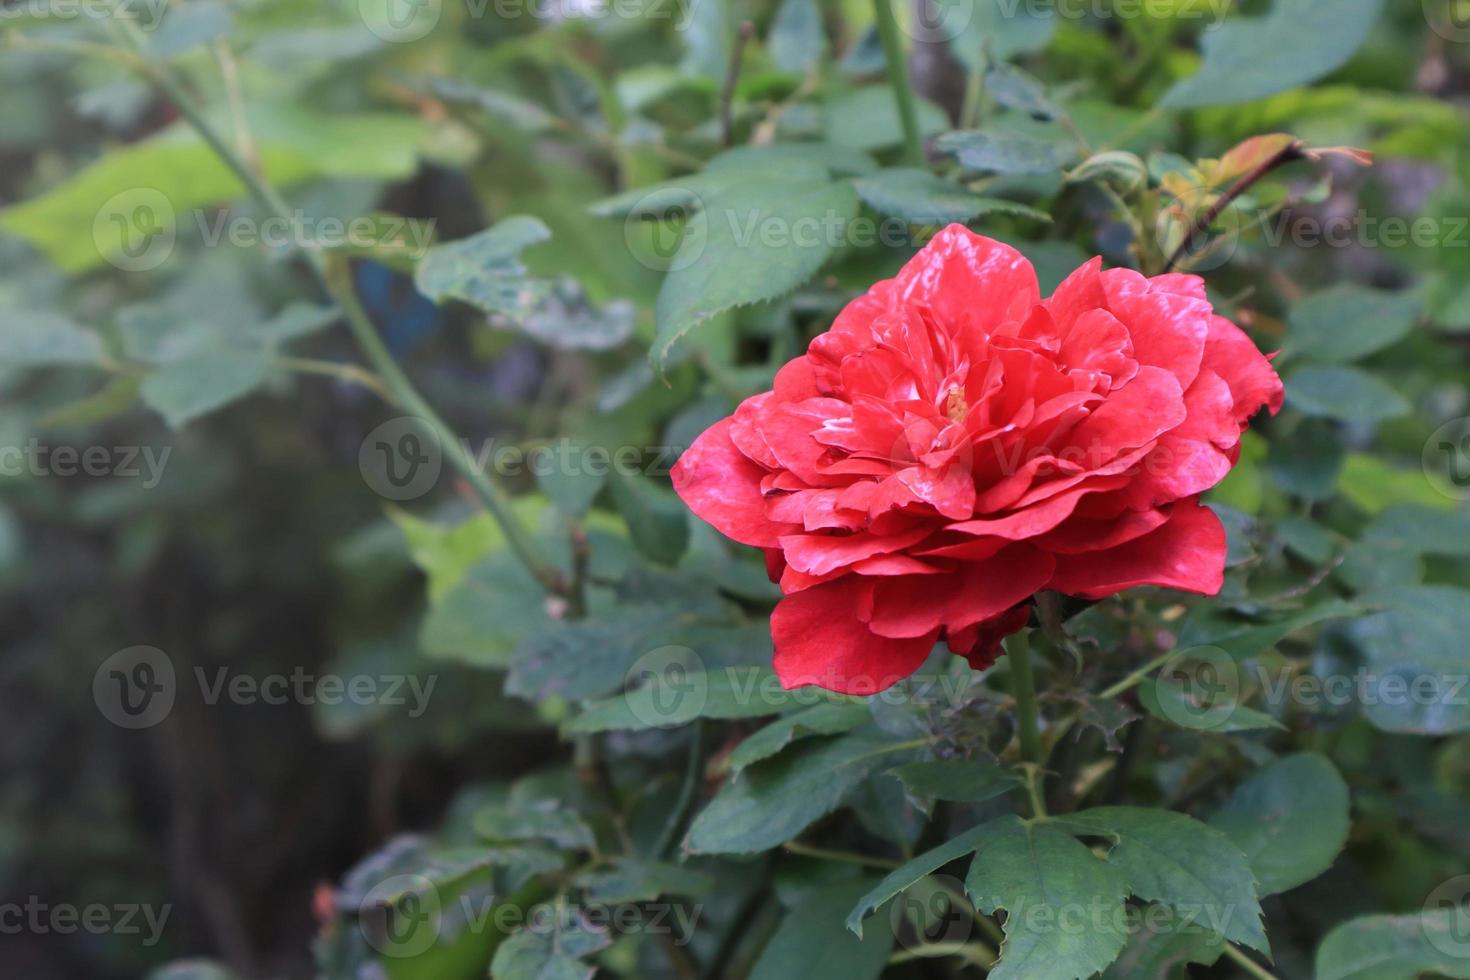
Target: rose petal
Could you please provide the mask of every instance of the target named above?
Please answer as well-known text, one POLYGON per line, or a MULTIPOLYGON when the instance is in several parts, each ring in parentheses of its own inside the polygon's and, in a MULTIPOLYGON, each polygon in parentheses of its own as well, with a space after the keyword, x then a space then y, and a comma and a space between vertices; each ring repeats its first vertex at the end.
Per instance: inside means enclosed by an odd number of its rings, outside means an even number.
POLYGON ((925 635, 898 639, 879 636, 858 618, 864 580, 848 577, 783 598, 770 618, 775 651, 774 668, 784 688, 814 685, 850 695, 869 695, 882 691, 912 674, 925 660, 940 634, 937 628, 925 635))
POLYGON ((776 547, 781 536, 795 530, 794 526, 775 523, 767 518, 760 487, 766 471, 737 450, 730 437, 731 419, 725 419, 708 429, 680 456, 671 473, 674 489, 695 514, 735 541, 758 547, 776 547))
POLYGON ((1173 505, 1167 521, 1155 531, 1117 547, 1078 555, 1058 556, 1056 571, 1047 588, 1086 598, 1102 598, 1128 588, 1148 585, 1168 587, 1213 596, 1222 588, 1226 545, 1225 529, 1214 512, 1191 499, 1173 505))

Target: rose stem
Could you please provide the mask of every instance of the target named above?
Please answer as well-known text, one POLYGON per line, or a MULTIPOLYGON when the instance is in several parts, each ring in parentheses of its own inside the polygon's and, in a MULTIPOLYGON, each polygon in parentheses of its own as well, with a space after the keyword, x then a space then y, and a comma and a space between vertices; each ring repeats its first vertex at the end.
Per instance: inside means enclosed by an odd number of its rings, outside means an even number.
POLYGON ((905 139, 905 156, 908 163, 917 166, 924 165, 924 155, 914 99, 909 79, 906 57, 900 37, 898 25, 891 4, 893 0, 874 0, 876 24, 883 50, 889 79, 892 86, 905 139))
POLYGON ((1037 703, 1030 654, 1029 631, 1024 630, 1014 634, 1005 641, 1007 650, 1017 709, 1021 754, 1024 761, 1033 766, 1040 765, 1041 757, 1037 703))
MULTIPOLYGON (((566 589, 560 571, 541 560, 540 553, 511 511, 507 500, 465 448, 465 444, 420 394, 377 335, 372 322, 357 301, 346 262, 329 260, 317 252, 307 251, 307 257, 326 290, 343 313, 358 344, 392 394, 393 404, 419 418, 433 431, 452 465, 464 476, 487 511, 500 526, 511 549, 545 588, 556 593, 566 589)), ((268 211, 289 221, 292 213, 275 188, 252 169, 220 135, 168 66, 145 61, 138 66, 141 72, 157 86, 206 143, 268 211)), ((143 42, 126 28, 132 25, 124 22, 121 35, 141 52, 143 42)))

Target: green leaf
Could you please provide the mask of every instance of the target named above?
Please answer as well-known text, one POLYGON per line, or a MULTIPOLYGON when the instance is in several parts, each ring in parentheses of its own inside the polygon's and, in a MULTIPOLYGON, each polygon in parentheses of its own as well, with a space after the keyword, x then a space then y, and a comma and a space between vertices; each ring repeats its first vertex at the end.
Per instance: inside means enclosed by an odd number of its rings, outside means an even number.
POLYGON ((1470 976, 1470 947, 1464 932, 1466 913, 1462 906, 1425 910, 1417 915, 1394 916, 1380 915, 1358 917, 1343 923, 1332 930, 1317 949, 1314 980, 1415 980, 1425 974, 1464 980, 1470 976))
POLYGON ((591 849, 595 842, 592 832, 579 813, 562 802, 553 798, 537 799, 515 798, 506 802, 493 804, 478 810, 473 819, 473 830, 478 837, 494 842, 546 841, 560 848, 575 850, 591 849))
POLYGON ((1360 615, 1364 611, 1361 604, 1331 599, 1290 614, 1283 618, 1262 623, 1233 616, 1224 608, 1207 604, 1194 607, 1178 632, 1178 646, 1182 649, 1207 646, 1222 650, 1236 661, 1243 661, 1261 654, 1298 630, 1326 621, 1360 615))
MULTIPOLYGON (((183 122, 147 138, 111 148, 94 162, 37 197, 0 210, 0 227, 31 242, 64 271, 74 275, 114 261, 122 268, 153 268, 168 258, 180 222, 196 219, 198 209, 242 196, 246 190, 232 170, 183 122)), ((319 113, 291 103, 253 104, 248 113, 263 171, 279 189, 318 175, 391 179, 411 174, 429 127, 417 117, 380 113, 319 113)), ((209 110, 220 132, 234 129, 227 106, 209 110)))
POLYGON ((188 356, 160 367, 145 378, 140 390, 143 401, 162 415, 171 427, 177 429, 250 393, 266 379, 271 363, 270 355, 263 349, 221 347, 188 356))
POLYGON ((590 980, 596 969, 582 960, 612 945, 612 938, 604 928, 594 926, 578 910, 558 905, 551 917, 541 916, 537 921, 537 928, 524 928, 499 945, 490 966, 490 975, 497 980, 590 980), (553 927, 549 930, 543 927, 549 923, 553 927))
POLYGON ((999 104, 1039 120, 1052 120, 1065 115, 1064 111, 1048 98, 1045 86, 1035 77, 1011 64, 1002 62, 992 67, 985 75, 984 92, 999 104))
POLYGON ((676 564, 688 546, 689 538, 688 510, 674 494, 639 476, 621 473, 612 475, 610 484, 612 499, 625 519, 631 539, 640 552, 651 560, 669 566, 676 564))
POLYGON ((1127 876, 1129 891, 1139 898, 1164 904, 1189 921, 1213 930, 1228 939, 1270 955, 1257 896, 1255 878, 1246 856, 1225 834, 1183 814, 1160 809, 1129 807, 1102 807, 1074 813, 1062 818, 1069 827, 1079 827, 1088 833, 1113 838, 1116 842, 1107 859, 1127 876))
POLYGON ((1441 510, 1415 504, 1397 504, 1383 511, 1364 532, 1362 540, 1366 543, 1384 544, 1416 553, 1454 557, 1470 555, 1470 510, 1441 510))
POLYGON ((812 740, 744 771, 729 781, 693 822, 684 846, 692 853, 750 853, 770 849, 796 837, 811 824, 837 809, 852 791, 873 773, 904 760, 896 754, 913 746, 859 732, 819 742, 812 740))
POLYGON ((730 668, 706 672, 675 670, 650 671, 645 684, 623 694, 588 704, 583 712, 563 726, 566 734, 587 734, 608 731, 624 731, 676 727, 700 718, 736 719, 768 716, 792 708, 811 695, 782 689, 772 669, 764 667, 730 668))
POLYGON ((926 170, 917 168, 892 168, 854 179, 854 187, 864 202, 880 213, 915 224, 932 224, 965 223, 987 213, 1011 214, 1049 222, 1050 216, 1025 205, 975 194, 926 170))
POLYGON ((872 882, 868 877, 824 883, 803 894, 787 913, 767 944, 750 975, 750 980, 876 980, 884 971, 894 940, 891 930, 873 930, 867 936, 854 937, 843 928, 843 912, 872 882))
MULTIPOLYGON (((867 151, 887 149, 903 144, 904 136, 893 90, 885 85, 874 85, 851 90, 828 101, 823 110, 826 139, 832 144, 867 151)), ((940 107, 922 98, 915 98, 916 114, 921 136, 932 136, 948 128, 948 118, 940 107)))
POLYGON ((619 857, 609 869, 583 872, 574 879, 574 884, 586 891, 586 900, 607 905, 652 901, 666 894, 692 896, 705 895, 715 886, 715 880, 712 876, 684 866, 646 860, 635 857, 619 857))
MULTIPOLYGON (((431 601, 436 604, 463 580, 471 568, 505 546, 505 536, 498 522, 489 513, 480 513, 453 524, 421 519, 398 507, 388 507, 387 514, 403 535, 414 562, 428 576, 428 590, 431 601)), ((511 509, 517 520, 530 524, 538 515, 543 505, 532 497, 519 497, 512 502, 511 509)))
POLYGON ((1367 603, 1384 609, 1354 621, 1345 632, 1363 655, 1372 680, 1365 682, 1363 712, 1382 731, 1440 736, 1470 730, 1470 702, 1465 683, 1470 661, 1465 638, 1470 635, 1470 592, 1447 585, 1393 587, 1363 597, 1367 603))
POLYGON ((1007 174, 1048 174, 1057 173, 1076 159, 1077 150, 1071 143, 1036 139, 1032 137, 999 132, 956 131, 942 135, 936 142, 937 149, 956 157, 962 166, 969 170, 1007 174))
POLYGON ((1306 297, 1292 309, 1286 351, 1313 361, 1335 363, 1354 361, 1394 344, 1412 329, 1422 309, 1422 299, 1411 292, 1385 292, 1350 283, 1343 283, 1306 297))
POLYGON ((1356 368, 1344 366, 1308 366, 1294 372, 1287 381, 1286 390, 1288 403, 1303 414, 1342 421, 1375 422, 1408 414, 1413 408, 1404 397, 1374 376, 1356 368))
POLYGON ((565 516, 577 519, 583 517, 607 481, 608 474, 603 467, 586 465, 590 456, 583 445, 572 442, 564 442, 565 458, 570 461, 567 466, 555 465, 536 473, 537 486, 565 516))
POLYGON ((948 864, 974 852, 981 842, 992 836, 1007 832, 1011 818, 1007 817, 977 826, 928 851, 913 858, 896 869, 860 898, 846 919, 846 927, 859 936, 863 935, 863 920, 882 905, 922 879, 948 864))
POLYGON ((1144 916, 1139 928, 1132 932, 1123 953, 1102 975, 1103 980, 1190 980, 1187 964, 1213 965, 1224 952, 1224 939, 1216 932, 1162 910, 1164 914, 1162 920, 1154 915, 1144 916))
POLYGON ((103 347, 97 334, 54 313, 8 310, 3 315, 5 323, 0 329, 0 366, 16 366, 24 368, 55 365, 96 365, 103 357, 103 347))
POLYGON ((710 175, 743 175, 748 181, 754 168, 794 178, 816 166, 837 177, 862 175, 874 171, 877 167, 869 155, 854 147, 831 142, 801 142, 740 146, 720 153, 707 163, 704 173, 710 175))
POLYGON ((1258 892, 1263 898, 1298 886, 1327 871, 1345 843, 1349 827, 1348 788, 1327 758, 1313 754, 1300 754, 1279 759, 1256 772, 1238 787, 1230 800, 1209 821, 1210 826, 1224 833, 1246 854, 1256 878, 1258 892))
POLYGON ((814 705, 792 713, 767 725, 744 739, 729 755, 728 764, 731 772, 737 772, 754 763, 778 754, 793 742, 812 736, 840 734, 862 725, 870 719, 871 711, 866 703, 836 703, 814 705))
POLYGON ((164 59, 172 58, 193 48, 225 35, 231 29, 232 19, 228 6, 215 0, 194 0, 186 5, 171 5, 162 22, 148 38, 147 53, 154 57, 164 59))
POLYGON ((546 284, 527 280, 527 270, 519 256, 528 247, 551 239, 550 230, 537 218, 517 215, 502 219, 491 228, 465 239, 440 245, 431 249, 420 262, 414 279, 418 291, 438 303, 451 298, 471 304, 485 311, 518 318, 538 304, 546 295, 546 284))
POLYGON ((1170 108, 1190 108, 1248 102, 1311 82, 1342 66, 1368 37, 1382 7, 1381 0, 1275 0, 1270 13, 1262 17, 1233 19, 1202 35, 1203 62, 1197 74, 1176 83, 1165 95, 1160 105, 1170 108))
POLYGON ((599 697, 618 688, 641 655, 677 640, 674 608, 661 605, 639 605, 610 611, 587 619, 555 623, 533 631, 514 647, 506 683, 507 693, 538 703, 554 696, 573 699, 599 697))
POLYGON ((772 62, 778 67, 793 74, 804 75, 821 61, 826 49, 826 39, 823 27, 821 13, 815 0, 782 0, 772 24, 768 47, 772 62))
POLYGON ((1441 493, 1427 480, 1422 468, 1400 469, 1382 458, 1366 453, 1350 453, 1345 457, 1337 479, 1336 490, 1368 514, 1375 514, 1395 504, 1412 503, 1435 509, 1452 509, 1456 503, 1441 493))
POLYGON ((1004 794, 1022 785, 1021 780, 993 763, 980 759, 954 759, 917 762, 898 767, 892 771, 912 797, 925 800, 942 800, 962 802, 982 802, 1004 794))
POLYGON ((690 330, 719 313, 734 307, 776 298, 805 283, 835 251, 858 207, 857 196, 849 183, 835 183, 809 168, 793 168, 794 172, 778 185, 767 180, 739 183, 709 196, 700 212, 690 219, 657 301, 657 336, 651 356, 661 368, 673 343, 690 330))
POLYGON ((1056 31, 1059 20, 1057 5, 1022 3, 1015 3, 1010 0, 975 0, 969 3, 937 5, 940 19, 933 32, 949 39, 952 52, 971 72, 983 72, 992 59, 1004 60, 1045 49, 1056 31))
POLYGON ((485 667, 509 667, 515 647, 522 637, 536 629, 546 629, 551 624, 545 610, 545 597, 541 588, 515 557, 507 552, 501 552, 476 565, 431 608, 422 628, 420 640, 426 654, 485 667))
POLYGON ((1005 937, 999 962, 989 973, 990 980, 1081 980, 1102 970, 1120 954, 1127 938, 1123 905, 1129 889, 1124 872, 1098 856, 1068 833, 1049 823, 1025 823, 1015 816, 1000 819, 996 833, 983 836, 966 877, 966 890, 977 909, 988 914, 1006 908, 1005 937))

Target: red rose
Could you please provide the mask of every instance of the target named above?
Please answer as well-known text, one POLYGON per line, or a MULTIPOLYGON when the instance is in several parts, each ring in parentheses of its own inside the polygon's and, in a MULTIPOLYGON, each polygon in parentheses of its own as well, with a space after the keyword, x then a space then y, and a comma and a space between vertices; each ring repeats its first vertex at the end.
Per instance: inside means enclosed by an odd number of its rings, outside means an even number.
POLYGON ((786 687, 813 684, 845 693, 872 694, 913 673, 939 639, 980 668, 994 661, 1001 637, 1024 626, 1028 599, 1043 589, 1096 599, 1133 586, 1155 585, 1214 595, 1222 585, 1226 543, 1223 527, 1198 496, 1221 481, 1238 458, 1240 434, 1258 408, 1279 409, 1284 389, 1267 360, 1239 328, 1213 313, 1199 277, 1102 270, 1100 258, 1083 265, 1043 301, 1031 263, 1014 249, 951 224, 891 279, 848 304, 830 328, 777 374, 773 390, 750 398, 697 439, 672 471, 675 489, 696 514, 735 541, 762 548, 784 595, 772 617, 776 670, 786 687))

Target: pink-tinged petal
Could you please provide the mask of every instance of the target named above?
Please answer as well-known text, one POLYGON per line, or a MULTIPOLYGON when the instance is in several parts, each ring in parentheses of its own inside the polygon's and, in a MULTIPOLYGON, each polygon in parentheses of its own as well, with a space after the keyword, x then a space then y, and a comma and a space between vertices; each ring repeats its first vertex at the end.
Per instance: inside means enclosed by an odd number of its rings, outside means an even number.
POLYGON ((929 527, 919 527, 893 536, 863 532, 847 535, 790 534, 780 537, 780 544, 790 567, 809 575, 823 575, 875 556, 902 551, 917 544, 932 533, 929 527))
POLYGON ((1166 273, 1154 277, 1150 280, 1154 289, 1186 296, 1203 301, 1207 301, 1207 294, 1205 282, 1200 276, 1186 273, 1166 273))
POLYGON ((846 484, 845 480, 837 481, 822 472, 821 465, 827 455, 828 450, 812 437, 829 419, 847 414, 847 404, 832 398, 813 398, 801 402, 769 403, 754 417, 754 425, 781 466, 811 487, 846 484))
POLYGON ((1239 442, 1240 429, 1233 416, 1234 401, 1228 386, 1213 370, 1204 367, 1184 397, 1188 417, 1178 427, 1162 435, 1140 466, 1140 473, 1124 495, 1128 509, 1139 510, 1197 495, 1217 485, 1228 475, 1234 461, 1228 451, 1239 442))
POLYGON ((1069 275, 1057 288, 1045 304, 1061 334, 1069 331, 1076 320, 1089 311, 1107 307, 1107 297, 1101 282, 1102 258, 1094 257, 1069 275))
POLYGON ((702 433, 680 457, 671 473, 674 489, 695 514, 735 541, 757 547, 776 547, 782 535, 790 533, 795 527, 772 522, 767 518, 760 483, 766 471, 739 452, 729 437, 731 419, 726 418, 702 433))
POLYGON ((920 500, 930 505, 943 516, 956 520, 967 518, 973 514, 976 494, 973 475, 968 466, 958 462, 945 467, 942 471, 920 466, 910 467, 900 472, 898 479, 920 500))
POLYGON ((1282 406, 1284 395, 1283 384, 1266 357, 1240 328, 1223 317, 1213 316, 1210 321, 1209 332, 1206 344, 1203 365, 1220 375, 1230 388, 1234 402, 1233 414, 1239 425, 1243 426, 1263 406, 1274 416, 1282 406))
POLYGON ((1139 364, 1161 367, 1174 374, 1182 389, 1192 383, 1201 364, 1212 312, 1209 302, 1189 295, 1153 288, 1150 280, 1131 270, 1116 269, 1101 273, 1102 285, 1108 296, 1108 308, 1129 330, 1139 364))
POLYGON ((1222 524, 1211 510, 1190 499, 1172 506, 1168 519, 1160 528, 1115 548, 1058 557, 1056 571, 1047 588, 1077 596, 1098 600, 1134 586, 1161 586, 1207 595, 1217 594, 1222 586, 1226 549, 1226 535, 1222 524))
POLYGON ((1117 547, 1151 532, 1165 523, 1170 514, 1166 510, 1151 509, 1143 511, 1126 511, 1118 516, 1105 519, 1091 519, 1084 517, 1074 517, 1036 541, 1037 546, 1054 553, 1068 555, 1117 547))
POLYGON ((863 604, 864 580, 848 577, 783 598, 774 611, 770 622, 775 650, 774 668, 784 688, 812 685, 850 695, 868 695, 880 692, 914 673, 929 655, 940 633, 937 627, 926 635, 897 639, 875 635, 858 616, 863 604))
POLYGON ((851 570, 857 574, 877 577, 903 575, 928 575, 943 574, 951 569, 919 560, 906 555, 893 554, 875 557, 855 563, 851 570))
POLYGON ((1070 516, 1085 495, 1115 489, 1127 483, 1127 477, 1115 477, 1081 484, 1054 496, 1035 506, 1002 516, 978 519, 949 525, 945 531, 1005 538, 1015 541, 1025 540, 1045 533, 1060 524, 1070 516))
POLYGON ((1187 414, 1183 400, 1183 390, 1174 374, 1157 366, 1143 366, 1132 381, 1115 391, 1084 420, 1075 427, 1067 438, 1067 449, 1058 451, 1057 456, 1079 463, 1086 471, 1099 468, 1126 451, 1145 446, 1185 421, 1187 414))
POLYGON ((985 670, 992 666, 1004 652, 1001 644, 1003 639, 1025 627, 1030 619, 1031 603, 1022 603, 999 615, 960 630, 948 631, 944 638, 946 643, 954 653, 965 658, 974 670, 985 670))
POLYGON ((879 580, 873 589, 874 610, 870 625, 874 632, 891 637, 921 636, 938 626, 959 630, 1001 613, 1042 589, 1052 574, 1054 560, 1048 553, 1024 545, 1011 545, 987 560, 962 563, 954 573, 938 579, 926 575, 879 580))
POLYGON ((1136 376, 1139 366, 1134 354, 1133 344, 1127 327, 1107 310, 1098 309, 1087 312, 1080 316, 1068 334, 1059 352, 1058 363, 1070 371, 1086 372, 1104 376, 1110 381, 1102 390, 1121 387, 1136 376))
POLYGON ((1028 260, 1012 247, 976 234, 959 224, 951 224, 940 232, 905 265, 894 282, 903 302, 925 304, 941 322, 957 325, 969 318, 998 326, 1009 321, 1024 319, 1040 299, 1035 270, 1028 260))
POLYGON ((814 368, 806 357, 797 357, 780 368, 775 376, 773 383, 773 393, 778 401, 800 401, 819 396, 822 392, 817 387, 814 368))
POLYGON ((761 433, 758 424, 762 413, 775 403, 772 393, 768 392, 747 398, 739 405, 731 419, 730 438, 739 451, 764 467, 773 470, 779 467, 779 461, 761 433))

